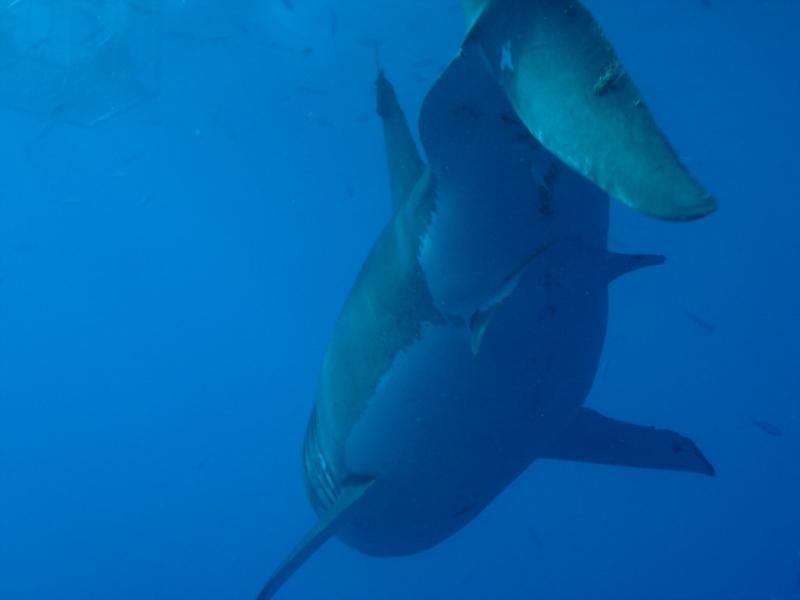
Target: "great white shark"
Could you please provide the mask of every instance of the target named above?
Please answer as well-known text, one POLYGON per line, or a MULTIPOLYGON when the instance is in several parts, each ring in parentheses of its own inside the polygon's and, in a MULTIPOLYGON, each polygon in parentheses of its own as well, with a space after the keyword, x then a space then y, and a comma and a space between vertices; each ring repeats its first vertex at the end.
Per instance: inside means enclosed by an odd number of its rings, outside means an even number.
POLYGON ((664 262, 660 255, 621 255, 607 250, 609 193, 640 212, 676 221, 696 218, 714 210, 713 200, 688 173, 660 131, 592 17, 577 2, 562 0, 465 0, 469 31, 458 55, 428 92, 419 115, 419 133, 426 161, 421 158, 391 84, 381 72, 377 81, 378 110, 383 126, 394 215, 373 246, 343 306, 326 352, 302 453, 306 490, 319 520, 284 560, 258 596, 267 600, 321 544, 334 535, 365 554, 380 556, 408 555, 433 547, 467 524, 534 461, 543 458, 712 474, 714 470, 693 441, 675 432, 618 421, 583 406, 594 379, 606 332, 609 283, 622 274, 664 262))

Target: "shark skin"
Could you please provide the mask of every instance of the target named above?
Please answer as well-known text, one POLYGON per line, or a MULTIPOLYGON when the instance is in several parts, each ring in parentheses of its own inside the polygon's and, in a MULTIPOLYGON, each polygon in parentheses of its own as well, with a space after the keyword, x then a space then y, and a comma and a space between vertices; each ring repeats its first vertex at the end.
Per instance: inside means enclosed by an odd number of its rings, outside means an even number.
MULTIPOLYGON (((481 44, 468 44, 427 94, 418 123, 428 163, 405 202, 392 201, 396 210, 366 260, 341 311, 323 361, 319 384, 302 451, 306 490, 320 520, 266 584, 258 600, 270 599, 291 574, 326 540, 334 536, 363 553, 376 556, 408 555, 432 548, 466 525, 534 461, 543 458, 713 474, 713 468, 691 440, 673 432, 615 421, 583 407, 594 380, 606 332, 609 282, 625 273, 664 262, 660 255, 618 255, 607 250, 609 198, 603 191, 540 144, 518 117, 481 44)), ((402 127, 389 127, 399 142, 389 166, 416 164, 416 152, 402 127)), ((379 82, 379 93, 393 94, 391 87, 379 82)))
POLYGON ((636 87, 597 23, 588 11, 577 0, 463 0, 469 28, 465 43, 481 45, 489 60, 494 76, 506 92, 517 114, 537 140, 567 164, 629 207, 656 218, 681 221, 699 218, 715 210, 716 203, 709 193, 693 178, 659 129, 636 87))

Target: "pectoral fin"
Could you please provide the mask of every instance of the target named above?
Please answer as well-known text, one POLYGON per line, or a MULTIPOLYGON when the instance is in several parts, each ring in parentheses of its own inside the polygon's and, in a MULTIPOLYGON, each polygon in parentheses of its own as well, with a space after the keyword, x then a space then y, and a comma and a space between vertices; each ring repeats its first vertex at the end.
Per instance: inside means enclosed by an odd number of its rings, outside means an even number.
POLYGON ((371 486, 374 480, 369 480, 365 482, 343 486, 340 495, 328 511, 291 552, 267 582, 258 595, 257 600, 267 600, 273 597, 278 590, 301 565, 320 547, 331 537, 335 535, 340 525, 351 516, 353 508, 371 486))
POLYGON ((604 416, 591 409, 583 408, 573 423, 540 458, 546 458, 611 465, 693 472, 714 476, 715 470, 692 440, 672 431, 622 422, 604 416))
POLYGON ((595 20, 577 0, 524 1, 520 0, 464 0, 469 24, 473 24, 464 45, 479 44, 486 53, 496 78, 527 128, 548 150, 617 199, 643 213, 664 219, 685 220, 701 217, 715 210, 715 201, 692 177, 660 130, 637 89, 595 20))

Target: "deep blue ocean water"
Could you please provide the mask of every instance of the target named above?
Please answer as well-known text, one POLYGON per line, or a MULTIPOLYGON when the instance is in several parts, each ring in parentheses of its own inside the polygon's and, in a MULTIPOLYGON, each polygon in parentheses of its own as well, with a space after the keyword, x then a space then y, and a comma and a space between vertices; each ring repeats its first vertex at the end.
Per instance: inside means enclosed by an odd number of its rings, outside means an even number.
MULTIPOLYGON (((407 1, 297 0, 294 15, 276 6, 169 0, 157 15, 158 96, 88 128, 62 101, 39 113, 0 97, 0 600, 250 599, 315 518, 303 491, 300 450, 320 364, 333 323, 361 262, 391 212, 380 124, 374 112, 375 40, 380 40, 380 57, 413 124, 424 94, 458 48, 464 23, 457 2, 407 1)), ((717 469, 717 477, 538 461, 469 526, 431 551, 406 558, 367 558, 333 539, 284 587, 280 599, 673 599, 787 600, 800 598, 800 235, 800 67, 800 4, 793 0, 587 0, 684 162, 720 201, 717 214, 690 224, 660 223, 613 203, 610 239, 616 251, 665 253, 667 265, 628 276, 611 285, 611 310, 603 360, 587 404, 617 418, 674 429, 694 438, 717 469)), ((51 2, 10 20, 1 2, 0 27, 46 30, 51 2)), ((131 15, 148 16, 141 6, 129 6, 131 15)))

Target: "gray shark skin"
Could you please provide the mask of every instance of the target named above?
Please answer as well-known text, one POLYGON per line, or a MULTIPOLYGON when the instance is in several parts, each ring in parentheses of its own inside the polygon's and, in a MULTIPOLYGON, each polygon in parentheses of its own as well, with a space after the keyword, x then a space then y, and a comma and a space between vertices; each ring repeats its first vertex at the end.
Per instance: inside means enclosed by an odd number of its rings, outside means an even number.
MULTIPOLYGON (((609 283, 620 274, 663 262, 663 256, 613 254, 606 249, 609 205, 606 194, 543 147, 518 119, 481 46, 468 44, 427 95, 420 115, 420 133, 429 163, 405 202, 399 205, 368 256, 337 321, 324 361, 303 451, 306 489, 320 520, 283 563, 258 597, 270 598, 311 553, 334 534, 359 551, 376 556, 410 555, 434 546, 468 523, 536 459, 549 458, 713 474, 714 470, 692 441, 673 432, 619 422, 582 407, 593 381, 605 336, 609 283)), ((387 126, 386 131, 390 170, 418 161, 404 127, 387 126)), ((394 94, 381 74, 378 93, 394 94)))
MULTIPOLYGON (((492 53, 491 35, 476 40, 473 36, 496 3, 475 1, 484 7, 460 53, 426 95, 418 122, 427 164, 421 160, 390 83, 381 72, 377 80, 378 112, 382 119, 394 215, 373 246, 345 302, 326 351, 302 453, 306 490, 319 520, 287 557, 260 592, 259 600, 269 599, 319 546, 335 535, 356 550, 375 556, 409 555, 433 547, 466 525, 536 459, 554 459, 715 475, 713 468, 693 442, 679 433, 620 422, 583 406, 592 385, 606 333, 609 283, 622 274, 664 262, 660 255, 620 255, 607 250, 609 198, 589 173, 578 171, 532 132, 492 53)), ((672 199, 660 209, 668 219, 699 216, 686 206, 672 199)), ((617 158, 630 164, 624 151, 617 158)))
POLYGON ((493 73, 505 90, 518 115, 537 139, 562 160, 625 204, 648 215, 671 220, 689 220, 703 216, 715 210, 715 201, 691 176, 656 125, 640 94, 597 23, 583 6, 575 0, 463 0, 469 31, 466 42, 480 44, 489 58, 493 73))

